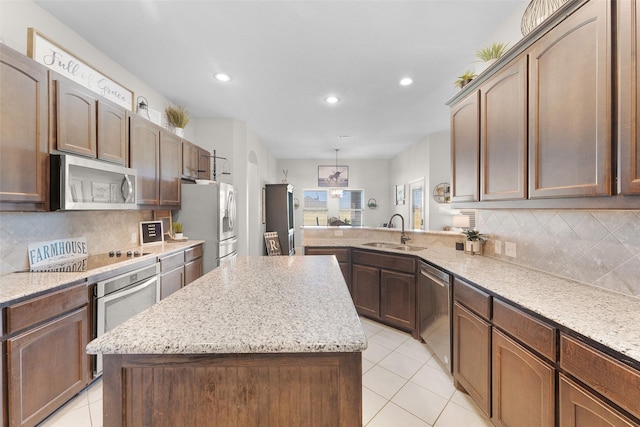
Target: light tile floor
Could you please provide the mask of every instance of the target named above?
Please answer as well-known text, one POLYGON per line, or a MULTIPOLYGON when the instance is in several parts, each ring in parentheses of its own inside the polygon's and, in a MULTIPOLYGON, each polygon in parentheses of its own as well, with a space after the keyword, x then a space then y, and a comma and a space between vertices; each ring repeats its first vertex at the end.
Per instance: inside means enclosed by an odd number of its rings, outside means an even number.
MULTIPOLYGON (((363 425, 367 427, 460 427, 488 427, 493 426, 468 396, 454 388, 452 379, 448 372, 443 369, 426 346, 413 339, 410 335, 363 318, 362 323, 369 342, 368 348, 363 354, 362 366, 363 374, 363 425)), ((42 423, 39 427, 102 427, 102 381, 98 380, 42 423)))

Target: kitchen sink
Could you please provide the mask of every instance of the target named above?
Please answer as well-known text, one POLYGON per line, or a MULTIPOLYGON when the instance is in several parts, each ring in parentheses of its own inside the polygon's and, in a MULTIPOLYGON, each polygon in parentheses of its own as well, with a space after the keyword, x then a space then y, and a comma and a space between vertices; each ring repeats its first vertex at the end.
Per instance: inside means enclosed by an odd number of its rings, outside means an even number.
POLYGON ((423 250, 426 248, 416 246, 404 245, 400 245, 396 243, 376 242, 370 242, 362 244, 365 246, 377 247, 375 248, 391 249, 409 251, 418 251, 423 250))

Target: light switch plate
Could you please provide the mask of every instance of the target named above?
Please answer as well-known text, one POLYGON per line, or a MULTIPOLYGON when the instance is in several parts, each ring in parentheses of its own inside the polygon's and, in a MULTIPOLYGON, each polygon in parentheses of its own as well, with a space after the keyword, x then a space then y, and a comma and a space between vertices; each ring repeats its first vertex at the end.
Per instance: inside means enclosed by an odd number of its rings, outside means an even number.
POLYGON ((137 233, 131 233, 131 243, 137 243, 137 233))
POLYGON ((334 236, 343 236, 343 231, 341 230, 335 230, 334 232, 334 236))
POLYGON ((499 240, 495 240, 494 245, 495 254, 500 255, 498 254, 502 254, 502 242, 499 240))
POLYGON ((505 255, 511 257, 515 258, 516 256, 516 243, 510 242, 505 242, 505 255))

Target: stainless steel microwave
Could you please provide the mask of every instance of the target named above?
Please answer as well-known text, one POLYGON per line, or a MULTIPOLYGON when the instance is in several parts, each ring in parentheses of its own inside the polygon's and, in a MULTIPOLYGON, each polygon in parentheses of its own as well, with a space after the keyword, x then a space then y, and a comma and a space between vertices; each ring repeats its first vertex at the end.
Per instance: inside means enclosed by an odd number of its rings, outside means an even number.
POLYGON ((120 165, 64 154, 62 155, 51 155, 50 173, 51 177, 50 183, 51 187, 50 200, 51 210, 137 210, 136 198, 137 180, 137 171, 120 165))

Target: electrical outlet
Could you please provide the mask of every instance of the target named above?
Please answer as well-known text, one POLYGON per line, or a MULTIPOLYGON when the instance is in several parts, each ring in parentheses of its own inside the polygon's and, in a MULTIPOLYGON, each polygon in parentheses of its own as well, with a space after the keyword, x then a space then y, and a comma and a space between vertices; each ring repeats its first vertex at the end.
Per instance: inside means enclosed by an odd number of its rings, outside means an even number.
POLYGON ((341 230, 335 230, 334 232, 334 236, 343 236, 343 231, 341 230))
POLYGON ((133 232, 135 233, 131 233, 131 243, 137 243, 137 233, 133 232))
POLYGON ((502 242, 499 240, 495 240, 494 244, 495 252, 496 255, 502 254, 502 242))
POLYGON ((515 258, 516 256, 516 243, 510 242, 505 242, 505 255, 511 257, 515 258))

